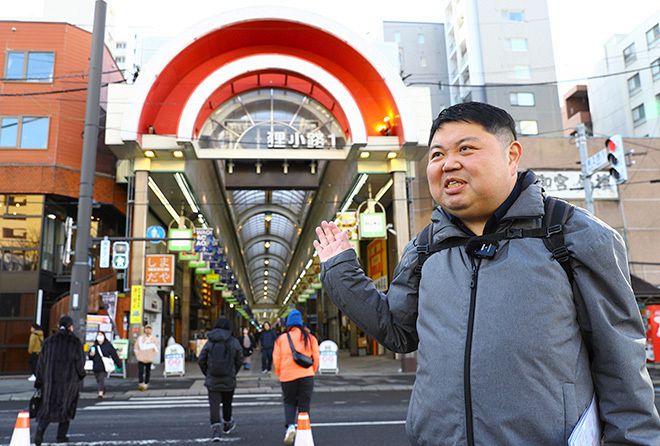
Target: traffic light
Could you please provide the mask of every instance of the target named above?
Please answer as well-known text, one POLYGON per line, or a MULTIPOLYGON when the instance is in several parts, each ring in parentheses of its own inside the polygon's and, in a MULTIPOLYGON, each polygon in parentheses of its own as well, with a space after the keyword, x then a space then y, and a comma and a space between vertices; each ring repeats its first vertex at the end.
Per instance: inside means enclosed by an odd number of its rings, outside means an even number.
POLYGON ((117 270, 123 270, 128 267, 129 243, 124 241, 118 241, 114 242, 112 252, 112 267, 117 270))
POLYGON ((621 184, 627 181, 628 178, 627 173, 627 168, 624 147, 622 137, 619 135, 614 135, 607 139, 605 143, 605 146, 608 152, 608 160, 610 163, 610 175, 616 180, 617 184, 621 184))

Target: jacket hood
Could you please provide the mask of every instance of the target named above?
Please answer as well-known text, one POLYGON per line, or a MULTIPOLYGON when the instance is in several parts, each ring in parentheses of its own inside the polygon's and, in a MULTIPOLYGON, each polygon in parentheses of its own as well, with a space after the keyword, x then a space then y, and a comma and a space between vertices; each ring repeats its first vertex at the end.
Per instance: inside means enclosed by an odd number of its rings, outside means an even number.
POLYGON ((215 328, 208 332, 208 339, 213 342, 223 342, 230 338, 232 336, 230 331, 225 329, 215 328))

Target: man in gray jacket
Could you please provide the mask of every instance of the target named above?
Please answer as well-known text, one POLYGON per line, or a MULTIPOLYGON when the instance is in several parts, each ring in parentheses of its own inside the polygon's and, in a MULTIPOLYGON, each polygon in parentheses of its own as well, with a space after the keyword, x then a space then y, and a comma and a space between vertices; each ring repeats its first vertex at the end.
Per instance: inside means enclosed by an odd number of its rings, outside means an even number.
POLYGON ((431 240, 434 246, 444 241, 445 248, 428 256, 419 273, 414 272, 419 260, 417 239, 407 245, 386 295, 379 292, 362 270, 345 234, 333 223, 321 222, 314 245, 322 262, 321 279, 333 302, 362 328, 388 348, 399 353, 417 350, 417 375, 410 402, 406 428, 414 445, 564 445, 595 396, 605 444, 660 445, 660 419, 654 404, 654 390, 645 366, 645 339, 642 322, 630 284, 625 247, 618 233, 582 209, 576 208, 563 226, 564 242, 570 253, 569 275, 538 238, 512 237, 490 244, 479 241, 497 234, 539 233, 545 212, 543 192, 532 171, 517 172, 523 148, 516 138, 514 120, 504 110, 482 103, 462 103, 443 110, 432 125, 427 172, 430 191, 439 206, 432 215, 431 240), (480 243, 465 246, 467 239, 480 243))

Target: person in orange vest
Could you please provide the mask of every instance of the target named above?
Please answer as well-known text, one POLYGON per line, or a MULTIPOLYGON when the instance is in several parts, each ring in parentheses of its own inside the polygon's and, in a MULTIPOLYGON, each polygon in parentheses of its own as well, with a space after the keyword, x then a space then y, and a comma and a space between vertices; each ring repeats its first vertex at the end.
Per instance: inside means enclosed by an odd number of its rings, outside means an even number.
POLYGON ((278 376, 281 383, 284 404, 286 432, 284 438, 284 443, 288 445, 293 444, 296 434, 296 420, 297 412, 310 412, 310 404, 314 386, 314 377, 319 365, 319 349, 317 339, 304 327, 301 312, 294 309, 288 315, 286 325, 286 332, 279 336, 275 343, 273 354, 273 361, 274 373, 278 376), (302 354, 306 358, 300 358, 302 354))

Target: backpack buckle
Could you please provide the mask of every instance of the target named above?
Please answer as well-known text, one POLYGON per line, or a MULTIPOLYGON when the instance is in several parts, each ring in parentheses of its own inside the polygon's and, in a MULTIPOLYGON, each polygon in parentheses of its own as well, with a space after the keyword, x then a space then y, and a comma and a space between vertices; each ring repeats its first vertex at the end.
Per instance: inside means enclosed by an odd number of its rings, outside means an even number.
POLYGON ((506 238, 509 239, 516 239, 523 238, 523 229, 519 228, 510 228, 506 230, 506 238))
POLYGON ((430 250, 430 249, 429 245, 418 245, 416 248, 416 252, 419 254, 429 254, 430 250))
POLYGON ((546 228, 546 236, 549 237, 555 234, 561 233, 562 231, 562 225, 553 225, 546 228))
POLYGON ((565 262, 569 259, 570 255, 570 253, 566 247, 567 246, 562 246, 555 248, 552 252, 553 256, 557 261, 561 263, 565 262))

